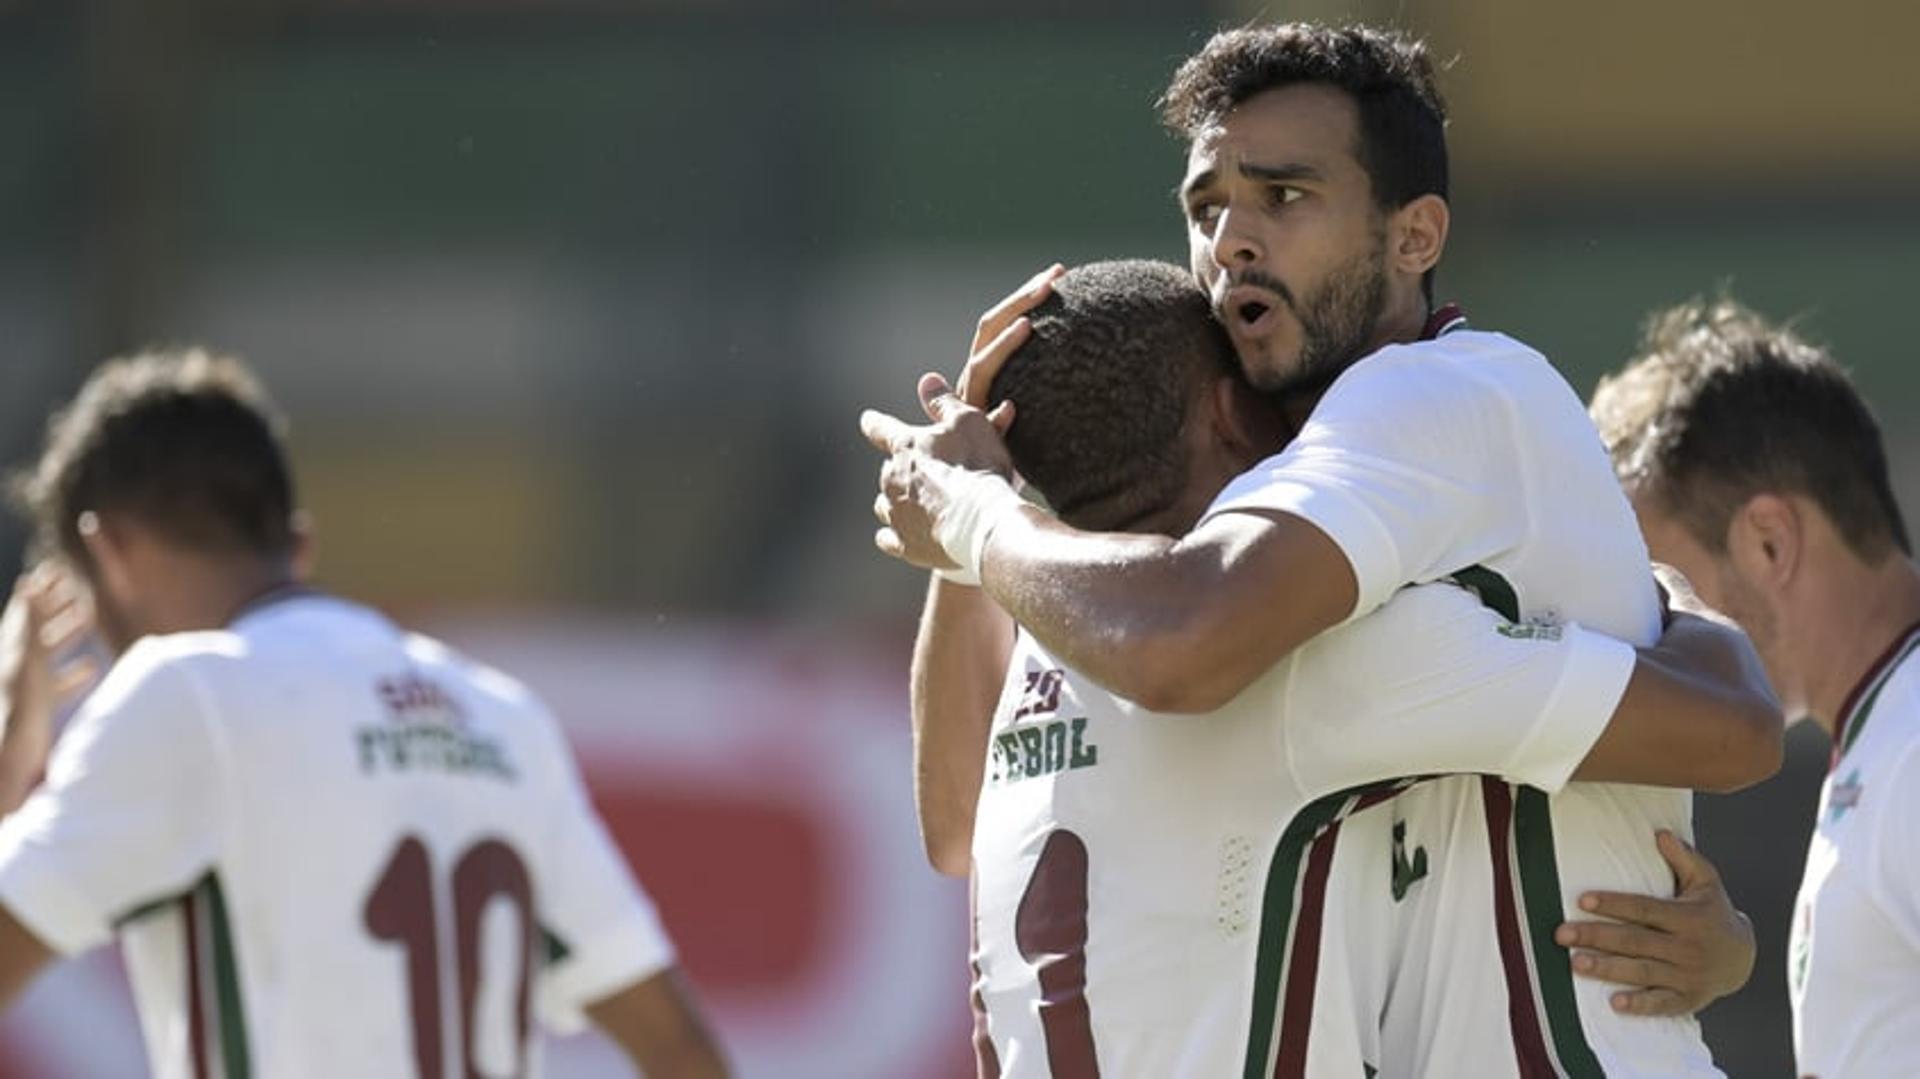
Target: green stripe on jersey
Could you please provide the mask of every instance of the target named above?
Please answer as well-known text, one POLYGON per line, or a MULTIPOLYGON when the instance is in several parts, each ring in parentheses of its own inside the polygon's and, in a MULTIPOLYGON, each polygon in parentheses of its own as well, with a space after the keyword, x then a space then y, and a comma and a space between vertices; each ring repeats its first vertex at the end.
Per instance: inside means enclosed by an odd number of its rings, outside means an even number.
POLYGON ((1536 979, 1555 1053, 1569 1079, 1605 1079, 1605 1074, 1585 1038, 1574 993, 1569 952, 1554 941, 1554 933, 1564 916, 1548 795, 1537 789, 1516 784, 1512 833, 1536 979))
POLYGON ((1293 936, 1295 894, 1298 888, 1303 857, 1309 845, 1327 827, 1344 816, 1348 804, 1370 793, 1408 785, 1417 780, 1397 779, 1361 785, 1320 797, 1297 811, 1289 822, 1275 848, 1263 894, 1261 924, 1257 946, 1252 1018, 1242 1079, 1265 1079, 1279 1019, 1279 1001, 1293 936))
POLYGON ((206 899, 211 940, 213 977, 222 1057, 228 1079, 249 1079, 251 1071, 243 998, 240 989, 233 935, 222 888, 216 875, 209 874, 199 889, 206 899))

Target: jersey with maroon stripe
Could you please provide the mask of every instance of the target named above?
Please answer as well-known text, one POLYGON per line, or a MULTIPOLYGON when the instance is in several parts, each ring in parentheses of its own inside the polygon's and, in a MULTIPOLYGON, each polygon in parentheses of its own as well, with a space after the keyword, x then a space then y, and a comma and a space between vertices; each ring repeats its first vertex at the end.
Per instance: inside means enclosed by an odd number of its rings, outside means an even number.
POLYGON ((977 1042, 984 1074, 1013 1076, 1359 1076, 1382 1059, 1378 1018, 1386 999, 1392 907, 1427 866, 1405 855, 1382 804, 1420 770, 1489 771, 1557 788, 1585 755, 1623 692, 1635 660, 1629 646, 1575 627, 1539 632, 1507 623, 1461 587, 1438 585, 1406 590, 1373 615, 1309 641, 1218 712, 1196 716, 1155 716, 1100 690, 1021 634, 995 716, 974 833, 977 1042))
POLYGON ((580 1024, 582 1008, 670 964, 672 947, 591 807, 558 726, 525 688, 359 606, 310 594, 261 605, 221 631, 145 638, 119 660, 59 743, 44 787, 0 826, 0 902, 45 944, 68 954, 120 936, 155 1076, 361 1077, 539 1073, 535 1017, 565 1029, 580 1024))
MULTIPOLYGON (((1504 335, 1468 330, 1455 321, 1437 338, 1384 348, 1341 373, 1288 449, 1235 480, 1210 512, 1290 513, 1314 524, 1344 550, 1358 582, 1358 621, 1407 584, 1454 577, 1516 622, 1546 630, 1568 620, 1640 645, 1659 635, 1659 606, 1635 519, 1578 397, 1542 355, 1504 335)), ((1574 783, 1551 796, 1458 776, 1420 785, 1393 802, 1406 850, 1426 853, 1430 872, 1410 887, 1393 920, 1396 965, 1383 1030, 1382 1077, 1593 1075, 1667 1077, 1717 1074, 1692 1018, 1629 1018, 1613 1012, 1606 983, 1572 979, 1568 954, 1551 941, 1552 930, 1587 889, 1670 895, 1673 877, 1653 843, 1657 828, 1691 836, 1691 794, 1648 787, 1574 783)), ((1403 658, 1384 654, 1377 661, 1388 671, 1403 658)))
POLYGON ((1866 675, 1843 708, 1832 769, 1825 782, 1792 925, 1788 975, 1799 1074, 1827 1079, 1920 1075, 1920 883, 1920 661, 1920 625, 1910 629, 1866 675))

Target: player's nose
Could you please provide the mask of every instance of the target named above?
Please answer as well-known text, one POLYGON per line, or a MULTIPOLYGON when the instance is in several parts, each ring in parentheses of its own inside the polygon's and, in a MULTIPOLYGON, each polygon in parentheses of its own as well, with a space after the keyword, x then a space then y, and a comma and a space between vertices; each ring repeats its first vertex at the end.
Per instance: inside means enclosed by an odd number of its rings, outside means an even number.
POLYGON ((1231 270, 1257 264, 1265 251, 1251 228, 1250 214, 1229 207, 1223 210, 1217 222, 1211 245, 1212 258, 1219 267, 1231 270))

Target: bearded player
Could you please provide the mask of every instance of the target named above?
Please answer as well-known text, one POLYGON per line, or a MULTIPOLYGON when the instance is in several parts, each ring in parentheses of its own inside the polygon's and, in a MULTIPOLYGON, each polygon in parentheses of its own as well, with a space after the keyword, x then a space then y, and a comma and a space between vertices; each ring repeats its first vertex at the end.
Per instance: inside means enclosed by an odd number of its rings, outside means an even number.
POLYGON ((0 826, 0 1005, 10 1001, 46 960, 120 938, 154 1074, 162 1077, 538 1075, 537 1018, 564 1029, 591 1018, 649 1075, 713 1077, 726 1070, 675 968, 673 948, 593 811, 556 723, 524 687, 358 605, 301 587, 302 545, 278 422, 264 394, 238 362, 186 352, 106 364, 52 423, 44 451, 23 487, 46 549, 66 569, 40 568, 18 586, 5 620, 6 739, 0 746, 9 812, 0 826), (54 749, 44 787, 14 808, 53 722, 56 649, 85 626, 87 609, 116 660, 54 749))
POLYGON ((1920 589, 1907 528, 1892 491, 1880 430, 1842 368, 1825 351, 1730 300, 1682 305, 1653 318, 1638 358, 1598 387, 1591 408, 1656 555, 1683 570, 1705 600, 1748 630, 1791 717, 1810 716, 1834 743, 1791 930, 1788 976, 1799 1074, 1827 1079, 1920 1074, 1920 807, 1920 589))
MULTIPOLYGON (((1089 683, 1022 634, 1007 661, 1008 680, 989 722, 941 695, 915 695, 920 774, 946 774, 978 795, 957 816, 923 804, 928 848, 945 871, 973 874, 976 896, 977 1046, 985 1075, 1220 1075, 1265 1064, 1267 1042, 1278 1039, 1272 1074, 1433 1074, 1439 1062, 1394 1057, 1381 1036, 1419 996, 1396 989, 1420 947, 1396 932, 1408 891, 1428 869, 1399 850, 1387 805, 1398 776, 1425 771, 1489 772, 1555 789, 1574 776, 1663 783, 1754 781, 1777 762, 1777 716, 1739 635, 1683 616, 1658 646, 1641 653, 1574 627, 1520 627, 1504 621, 1464 587, 1434 584, 1404 591, 1379 610, 1307 645, 1227 705, 1203 717, 1151 717, 1089 683), (1249 854, 1277 840, 1299 876, 1259 878, 1249 854), (1379 654, 1401 657, 1390 677, 1380 677, 1379 654), (1266 969, 1288 969, 1284 995, 1266 969)), ((1284 442, 1278 418, 1237 376, 1230 344, 1183 272, 1163 263, 1125 262, 1085 266, 1058 280, 1027 341, 993 382, 992 400, 1014 400, 1022 416, 1008 437, 1019 470, 1066 520, 1089 527, 1180 534, 1230 479, 1284 442)), ((915 653, 918 671, 951 661, 952 632, 977 617, 952 605, 991 605, 971 588, 928 617, 915 653)))
MULTIPOLYGON (((1252 384, 1311 408, 1290 448, 1240 477, 1180 539, 1083 531, 1026 505, 1012 489, 1007 448, 993 423, 930 376, 922 384, 936 426, 910 431, 875 413, 862 422, 884 453, 881 548, 912 563, 980 578, 988 594, 1055 657, 1101 686, 1159 712, 1203 712, 1219 707, 1317 634, 1368 614, 1405 585, 1463 577, 1516 625, 1572 621, 1640 645, 1656 639, 1660 614, 1643 541, 1578 399, 1543 356, 1506 336, 1469 329, 1457 311, 1431 305, 1431 278, 1450 229, 1443 111, 1423 46, 1391 33, 1293 24, 1220 33, 1180 68, 1165 98, 1164 117, 1190 144, 1182 193, 1195 279, 1210 296, 1252 384)), ((1604 784, 1573 786, 1554 795, 1488 780, 1425 783, 1395 800, 1408 848, 1435 852, 1425 909, 1485 913, 1486 936, 1464 931, 1431 941, 1423 1019, 1394 1036, 1413 1058, 1450 1061, 1463 1074, 1716 1074, 1690 1017, 1628 1024, 1622 1010, 1684 1011, 1697 1004, 1684 993, 1635 997, 1574 979, 1554 930, 1589 888, 1664 895, 1674 882, 1654 833, 1690 834, 1690 797, 1682 791, 1604 784)), ((973 399, 1027 329, 1016 321, 972 363, 962 386, 973 399)), ((982 328, 1023 312, 1032 294, 1011 302, 982 328)))

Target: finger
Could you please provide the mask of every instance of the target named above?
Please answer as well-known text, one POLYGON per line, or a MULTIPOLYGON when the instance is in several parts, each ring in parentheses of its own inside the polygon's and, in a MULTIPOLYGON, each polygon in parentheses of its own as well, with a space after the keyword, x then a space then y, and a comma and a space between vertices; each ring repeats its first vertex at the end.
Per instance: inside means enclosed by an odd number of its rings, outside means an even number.
POLYGON ((927 373, 922 376, 918 385, 918 392, 923 407, 928 417, 937 423, 946 420, 968 406, 955 395, 944 377, 936 373, 927 373))
POLYGON ((984 314, 978 322, 975 335, 969 350, 970 354, 979 352, 983 344, 1000 335, 1009 324, 1042 302, 1051 293, 1053 282, 1066 270, 1061 264, 1056 263, 1035 275, 984 314))
POLYGON ((1583 911, 1618 920, 1669 931, 1686 920, 1685 907, 1673 901, 1641 895, 1610 892, 1591 892, 1581 895, 1580 906, 1583 911))
POLYGON ((1555 941, 1563 946, 1627 957, 1648 958, 1671 962, 1675 960, 1674 937, 1670 934, 1637 926, 1612 923, 1579 922, 1562 924, 1555 932, 1555 941))
POLYGON ((39 635, 40 643, 50 651, 59 651, 77 640, 92 629, 91 611, 77 606, 71 606, 41 625, 39 635))
POLYGON ((911 440, 914 428, 896 417, 869 408, 861 413, 860 426, 862 433, 875 448, 883 452, 892 453, 911 440))
POLYGON ((1667 988, 1651 988, 1611 994, 1610 1005, 1617 1013, 1635 1016, 1668 1016, 1685 1015, 1697 1010, 1690 999, 1677 991, 1667 988))
POLYGON ((876 531, 875 536, 875 545, 883 553, 895 558, 904 559, 905 550, 904 545, 896 532, 890 526, 876 531))
POLYGON ((1675 877, 1678 891, 1683 893, 1696 887, 1718 887, 1719 877, 1716 868, 1693 847, 1670 831, 1661 829, 1656 835, 1656 843, 1660 852, 1672 869, 1675 877))
POLYGON ((891 526, 890 516, 891 500, 885 493, 876 495, 873 507, 874 516, 882 526, 891 526))
POLYGON ((1003 401, 987 415, 987 419, 1003 435, 1011 428, 1015 415, 1015 406, 1011 399, 1003 401))
POLYGON ((1571 965, 1575 973, 1591 979, 1644 988, 1677 988, 1676 967, 1662 961, 1582 952, 1573 955, 1571 965))
POLYGON ((1031 335, 1031 322, 1022 316, 989 341, 985 347, 974 351, 961 375, 959 395, 964 401, 977 407, 984 407, 994 379, 1010 357, 1031 335))

